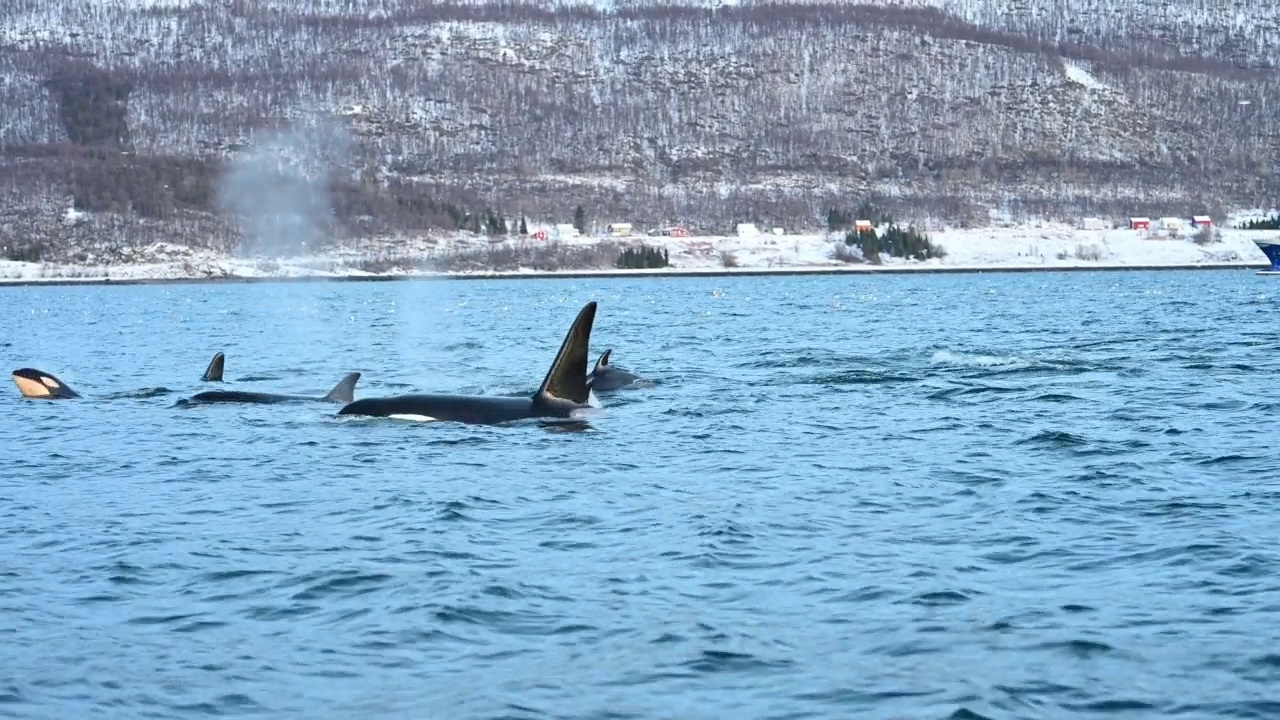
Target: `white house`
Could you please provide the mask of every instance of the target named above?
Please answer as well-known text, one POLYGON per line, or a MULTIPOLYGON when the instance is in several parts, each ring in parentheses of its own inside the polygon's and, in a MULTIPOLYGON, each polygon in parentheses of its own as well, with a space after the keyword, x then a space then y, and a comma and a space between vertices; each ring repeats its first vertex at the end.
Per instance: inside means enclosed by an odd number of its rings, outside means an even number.
POLYGON ((738 223, 736 227, 736 234, 740 237, 750 237, 759 236, 761 233, 754 223, 738 223))
POLYGON ((1179 231, 1182 229, 1183 225, 1182 219, 1177 217, 1163 217, 1160 222, 1162 230, 1171 231, 1179 231))
POLYGON ((577 228, 571 224, 560 223, 554 226, 554 234, 557 240, 565 240, 579 237, 580 234, 577 228))
POLYGON ((630 236, 632 233, 632 225, 629 223, 612 223, 607 226, 607 230, 610 236, 619 237, 630 236))
POLYGON ((1085 230, 1101 230, 1105 229, 1105 223, 1101 218, 1088 217, 1081 220, 1081 227, 1085 230))

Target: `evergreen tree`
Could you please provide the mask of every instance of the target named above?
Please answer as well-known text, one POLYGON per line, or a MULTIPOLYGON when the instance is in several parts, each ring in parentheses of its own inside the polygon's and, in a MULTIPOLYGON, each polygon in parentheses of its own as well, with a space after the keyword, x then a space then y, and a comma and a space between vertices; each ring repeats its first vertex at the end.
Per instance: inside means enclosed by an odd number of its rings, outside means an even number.
POLYGON ((584 209, 582 205, 578 205, 574 212, 573 223, 574 227, 583 235, 587 235, 586 218, 584 209))
POLYGON ((528 230, 525 217, 522 215, 520 220, 519 227, 519 235, 528 235, 528 230))

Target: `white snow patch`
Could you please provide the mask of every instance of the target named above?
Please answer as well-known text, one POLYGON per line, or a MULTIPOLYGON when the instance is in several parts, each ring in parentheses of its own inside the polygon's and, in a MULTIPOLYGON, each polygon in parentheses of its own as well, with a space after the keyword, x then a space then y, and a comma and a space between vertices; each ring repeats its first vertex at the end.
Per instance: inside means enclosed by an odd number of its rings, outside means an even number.
MULTIPOLYGON (((630 239, 668 250, 671 267, 658 271, 675 275, 684 272, 739 274, 783 270, 797 272, 838 269, 853 271, 884 269, 918 270, 939 269, 973 270, 1129 267, 1270 265, 1253 240, 1280 239, 1280 232, 1236 230, 1216 217, 1218 242, 1201 245, 1194 242, 1191 232, 1137 231, 1126 229, 1088 230, 1062 223, 1041 223, 970 229, 947 228, 928 232, 930 240, 945 251, 945 257, 922 261, 884 257, 882 265, 837 261, 833 250, 843 243, 843 234, 823 233, 740 236, 637 236, 630 239)), ((87 248, 88 261, 81 264, 36 263, 0 260, 0 283, 50 280, 115 281, 181 279, 347 277, 438 275, 416 267, 432 253, 476 250, 499 244, 541 244, 535 240, 511 238, 499 241, 460 232, 440 235, 368 239, 351 246, 287 258, 241 258, 164 243, 128 248, 112 253, 106 262, 96 248, 87 248)), ((603 242, 605 238, 582 236, 561 238, 560 245, 580 246, 603 242)), ((609 270, 594 272, 623 275, 655 271, 609 270)), ((534 275, 548 274, 525 269, 513 274, 534 275)), ((478 271, 468 275, 512 274, 478 271)))
POLYGON ((1111 89, 1107 85, 1101 82, 1086 69, 1073 63, 1064 62, 1063 65, 1066 76, 1069 80, 1092 90, 1111 89))

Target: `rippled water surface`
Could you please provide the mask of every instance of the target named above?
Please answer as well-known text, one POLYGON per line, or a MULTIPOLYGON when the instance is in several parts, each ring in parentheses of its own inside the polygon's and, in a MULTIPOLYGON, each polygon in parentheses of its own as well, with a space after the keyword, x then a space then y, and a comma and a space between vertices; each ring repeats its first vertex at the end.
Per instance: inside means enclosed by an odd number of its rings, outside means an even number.
POLYGON ((0 716, 31 718, 264 716, 308 718, 832 718, 1276 717, 1280 712, 1280 451, 1277 447, 1280 281, 1244 271, 0 288, 0 358, 53 372, 85 396, 68 402, 22 400, 9 382, 0 404, 0 716), (228 387, 322 395, 348 371, 363 371, 356 397, 409 392, 527 393, 537 387, 578 308, 600 301, 591 348, 651 380, 650 386, 599 395, 606 412, 583 431, 529 424, 498 428, 337 417, 334 404, 174 407, 175 400, 209 387, 198 380, 213 352, 226 351, 228 387))

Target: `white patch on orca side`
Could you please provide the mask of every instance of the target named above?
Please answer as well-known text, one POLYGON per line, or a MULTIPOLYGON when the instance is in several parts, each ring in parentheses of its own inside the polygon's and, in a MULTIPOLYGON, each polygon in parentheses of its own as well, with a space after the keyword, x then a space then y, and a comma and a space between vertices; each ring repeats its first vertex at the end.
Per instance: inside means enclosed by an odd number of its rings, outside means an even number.
POLYGON ((570 411, 569 416, 569 420, 579 421, 590 420, 588 419, 603 417, 606 412, 603 408, 593 407, 577 408, 570 411))
POLYGON ((419 422, 430 422, 437 421, 437 419, 430 416, 415 414, 392 414, 387 416, 392 419, 419 422))
POLYGON ((602 409, 603 407, 602 403, 598 399, 593 390, 589 390, 588 406, 598 409, 602 409))
POLYGON ((50 398, 53 394, 49 389, 45 383, 35 381, 25 377, 13 374, 12 379, 23 397, 30 398, 50 398))

